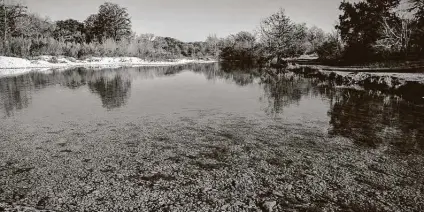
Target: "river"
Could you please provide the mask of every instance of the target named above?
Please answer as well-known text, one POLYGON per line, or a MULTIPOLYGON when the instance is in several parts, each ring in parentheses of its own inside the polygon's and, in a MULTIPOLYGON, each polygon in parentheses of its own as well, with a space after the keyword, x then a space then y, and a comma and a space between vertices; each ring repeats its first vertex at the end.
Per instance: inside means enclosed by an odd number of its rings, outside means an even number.
POLYGON ((26 207, 63 211, 145 211, 149 210, 174 211, 190 209, 196 211, 253 211, 274 205, 275 210, 319 211, 323 210, 384 211, 412 211, 423 210, 424 180, 424 105, 375 90, 354 88, 332 84, 324 80, 289 72, 273 76, 254 68, 239 68, 217 64, 192 64, 172 67, 141 67, 98 70, 81 68, 64 71, 34 72, 16 76, 0 77, 0 209, 26 207))

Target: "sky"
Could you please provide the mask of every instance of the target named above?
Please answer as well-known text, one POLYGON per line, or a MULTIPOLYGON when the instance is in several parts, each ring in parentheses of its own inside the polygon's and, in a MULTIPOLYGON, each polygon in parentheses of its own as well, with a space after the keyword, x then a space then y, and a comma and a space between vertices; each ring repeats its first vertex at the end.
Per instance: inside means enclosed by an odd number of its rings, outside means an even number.
MULTIPOLYGON (((340 11, 338 10, 341 0, 107 0, 110 2, 117 3, 122 6, 127 8, 129 13, 132 18, 132 28, 137 34, 150 33, 160 36, 164 36, 173 37, 183 41, 204 41, 208 35, 215 34, 219 37, 224 37, 242 31, 252 31, 257 29, 261 20, 282 8, 293 21, 301 23, 305 23, 309 26, 317 26, 328 32, 334 29, 340 11)), ((71 18, 81 21, 85 20, 90 14, 97 13, 99 6, 105 2, 105 0, 9 0, 12 1, 20 1, 28 6, 29 11, 43 16, 47 16, 53 21, 71 18)))

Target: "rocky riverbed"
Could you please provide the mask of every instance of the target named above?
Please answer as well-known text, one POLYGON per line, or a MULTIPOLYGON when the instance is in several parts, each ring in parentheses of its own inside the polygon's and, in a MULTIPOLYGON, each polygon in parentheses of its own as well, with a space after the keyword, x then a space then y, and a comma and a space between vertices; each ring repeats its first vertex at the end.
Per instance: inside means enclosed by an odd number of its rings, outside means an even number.
POLYGON ((424 185, 423 156, 415 154, 401 154, 384 145, 377 148, 358 148, 348 139, 326 135, 325 130, 314 126, 290 126, 269 120, 231 116, 221 117, 211 114, 201 114, 200 118, 182 118, 171 121, 163 118, 151 119, 136 119, 127 121, 74 124, 69 128, 41 126, 45 130, 36 133, 31 129, 16 125, 5 126, 1 123, 0 144, 0 211, 14 211, 21 209, 44 211, 245 211, 422 211, 424 207, 423 197, 424 185))

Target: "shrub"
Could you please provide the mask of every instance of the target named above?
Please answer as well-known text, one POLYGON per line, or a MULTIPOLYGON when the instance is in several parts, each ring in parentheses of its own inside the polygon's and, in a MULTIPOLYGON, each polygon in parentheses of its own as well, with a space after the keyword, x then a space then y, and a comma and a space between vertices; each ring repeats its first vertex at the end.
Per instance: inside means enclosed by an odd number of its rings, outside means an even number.
POLYGON ((81 45, 77 43, 65 43, 63 47, 63 51, 65 56, 74 57, 74 58, 79 57, 79 53, 81 48, 81 45))
POLYGON ((17 38, 11 38, 9 41, 9 51, 8 51, 11 56, 19 56, 26 57, 30 56, 31 41, 27 39, 21 38, 23 37, 19 37, 17 38))
POLYGON ((104 39, 102 43, 97 42, 85 43, 67 42, 61 39, 55 39, 51 37, 39 37, 35 38, 27 37, 13 37, 8 40, 8 45, 4 47, 0 41, 0 50, 3 55, 18 57, 31 57, 44 55, 63 56, 78 58, 83 58, 95 56, 100 57, 104 56, 113 57, 131 56, 151 60, 163 60, 174 59, 184 57, 205 57, 206 53, 200 48, 201 44, 195 44, 174 43, 168 44, 164 43, 168 39, 158 41, 141 37, 116 41, 113 39, 104 39))
POLYGON ((340 59, 343 55, 343 45, 340 40, 337 33, 331 33, 333 34, 328 34, 326 39, 321 45, 317 46, 316 53, 317 51, 318 57, 322 60, 333 60, 340 59))
POLYGON ((48 62, 53 63, 59 63, 59 61, 57 57, 53 57, 49 59, 48 62))

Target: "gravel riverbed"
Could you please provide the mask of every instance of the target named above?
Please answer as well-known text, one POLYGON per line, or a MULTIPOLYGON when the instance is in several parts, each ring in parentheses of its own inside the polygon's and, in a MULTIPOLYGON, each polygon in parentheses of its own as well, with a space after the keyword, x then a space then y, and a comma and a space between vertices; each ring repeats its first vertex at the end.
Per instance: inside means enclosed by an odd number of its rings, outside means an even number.
POLYGON ((419 154, 403 154, 386 145, 375 148, 358 147, 349 139, 328 135, 325 130, 313 124, 287 125, 277 120, 201 112, 195 117, 183 117, 170 119, 165 117, 110 120, 94 120, 89 123, 67 123, 57 126, 40 123, 29 126, 10 121, 0 123, 0 211, 424 211, 424 180, 423 157, 419 154))

